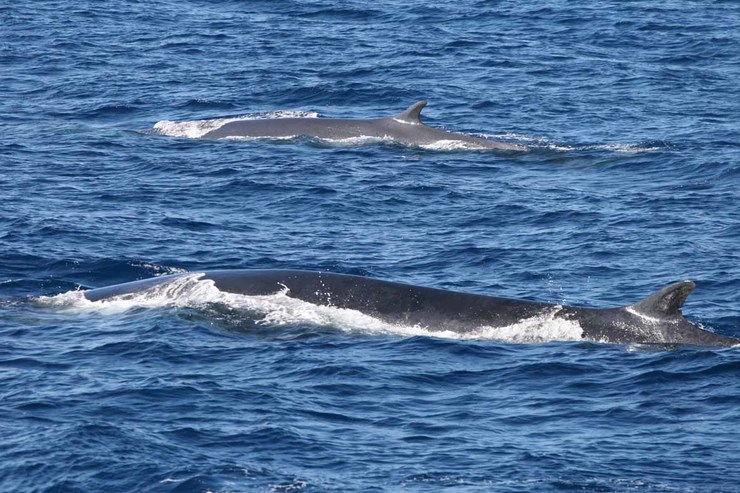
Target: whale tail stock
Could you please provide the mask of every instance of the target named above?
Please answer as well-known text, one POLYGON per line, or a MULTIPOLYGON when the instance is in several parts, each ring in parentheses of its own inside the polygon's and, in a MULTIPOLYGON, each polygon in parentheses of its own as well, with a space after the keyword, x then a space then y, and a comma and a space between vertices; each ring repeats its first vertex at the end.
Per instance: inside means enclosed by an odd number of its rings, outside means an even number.
POLYGON ((644 316, 661 319, 664 318, 674 318, 678 317, 683 318, 681 309, 686 299, 695 287, 695 283, 691 281, 680 281, 666 286, 642 300, 627 307, 628 309, 644 316))
POLYGON ((420 115, 422 110, 427 104, 425 100, 422 100, 412 105, 407 109, 403 112, 392 117, 394 120, 409 124, 421 124, 420 115))

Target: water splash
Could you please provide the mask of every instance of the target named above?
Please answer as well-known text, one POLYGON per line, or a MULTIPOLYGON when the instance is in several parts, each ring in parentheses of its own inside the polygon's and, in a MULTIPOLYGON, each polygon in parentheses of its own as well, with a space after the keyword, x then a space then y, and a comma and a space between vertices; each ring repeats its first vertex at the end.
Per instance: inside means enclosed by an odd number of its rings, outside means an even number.
POLYGON ((499 327, 482 327, 470 334, 471 338, 480 339, 489 339, 515 343, 541 343, 553 341, 581 341, 583 332, 578 322, 561 318, 557 315, 562 311, 562 306, 556 306, 536 316, 528 318, 507 326, 499 327))
POLYGON ((320 115, 315 112, 291 111, 275 111, 271 112, 250 114, 232 117, 187 121, 177 121, 163 120, 156 122, 153 128, 153 133, 164 136, 196 139, 202 137, 208 133, 219 128, 228 123, 237 121, 254 120, 288 118, 316 118, 320 115))

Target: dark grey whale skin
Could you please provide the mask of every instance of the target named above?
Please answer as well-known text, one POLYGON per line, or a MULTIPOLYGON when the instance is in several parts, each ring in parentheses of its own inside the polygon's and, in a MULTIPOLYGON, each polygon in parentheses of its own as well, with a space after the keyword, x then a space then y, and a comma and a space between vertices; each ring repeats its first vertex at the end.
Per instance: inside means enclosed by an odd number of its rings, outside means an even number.
POLYGON ((419 101, 400 114, 386 118, 370 119, 297 118, 284 118, 253 120, 243 120, 230 122, 205 134, 203 138, 249 137, 262 138, 285 138, 303 136, 335 140, 357 137, 389 138, 398 143, 410 146, 421 146, 430 145, 443 141, 452 141, 467 144, 477 148, 507 151, 521 151, 526 149, 521 146, 493 141, 464 134, 444 131, 424 125, 420 119, 420 114, 427 102, 419 101))
MULTIPOLYGON (((267 295, 287 290, 288 296, 318 305, 325 305, 356 310, 389 323, 423 326, 432 331, 472 332, 483 326, 502 327, 539 315, 557 312, 557 317, 578 322, 583 331, 583 339, 597 342, 618 343, 645 343, 726 346, 740 344, 740 340, 706 331, 686 320, 679 310, 695 285, 690 281, 673 283, 642 300, 626 307, 601 309, 564 306, 457 292, 380 280, 359 276, 300 270, 219 270, 202 273, 200 279, 213 281, 218 289, 224 292, 247 295, 267 295)), ((92 301, 135 294, 186 275, 185 273, 165 276, 84 291, 85 298, 92 301)))

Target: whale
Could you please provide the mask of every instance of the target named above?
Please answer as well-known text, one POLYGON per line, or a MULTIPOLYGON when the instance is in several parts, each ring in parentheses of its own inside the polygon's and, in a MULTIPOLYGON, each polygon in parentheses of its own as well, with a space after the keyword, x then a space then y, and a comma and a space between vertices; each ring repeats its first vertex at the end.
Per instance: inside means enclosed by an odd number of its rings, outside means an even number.
POLYGON ((302 118, 282 118, 232 121, 206 133, 201 137, 219 139, 241 137, 278 139, 282 138, 309 137, 325 140, 342 140, 356 138, 372 138, 388 140, 408 146, 429 146, 442 143, 448 143, 471 149, 490 149, 502 151, 521 151, 526 149, 522 146, 485 139, 462 133, 451 132, 427 126, 421 120, 421 111, 426 105, 426 101, 419 101, 400 113, 389 117, 370 119, 302 118))
POLYGON ((259 296, 280 293, 312 304, 354 310, 388 323, 424 327, 430 332, 451 331, 460 334, 473 334, 485 327, 505 327, 546 314, 577 323, 582 331, 581 338, 586 341, 621 344, 630 343, 679 345, 728 346, 740 344, 740 339, 722 335, 706 330, 689 321, 682 315, 681 308, 695 286, 693 281, 681 281, 670 284, 641 300, 627 306, 608 308, 577 307, 526 300, 511 299, 414 285, 354 275, 302 270, 220 270, 191 274, 179 273, 83 291, 84 297, 92 302, 139 294, 187 275, 196 275, 200 281, 210 281, 222 292, 251 296, 259 296))

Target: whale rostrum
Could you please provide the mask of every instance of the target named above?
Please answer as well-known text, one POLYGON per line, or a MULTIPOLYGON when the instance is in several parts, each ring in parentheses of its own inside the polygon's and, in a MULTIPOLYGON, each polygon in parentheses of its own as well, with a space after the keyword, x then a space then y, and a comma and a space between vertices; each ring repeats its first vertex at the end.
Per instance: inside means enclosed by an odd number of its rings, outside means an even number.
MULTIPOLYGON (((482 327, 507 327, 524 320, 550 313, 561 319, 579 323, 583 340, 610 343, 644 343, 725 346, 740 344, 740 339, 717 334, 703 329, 685 319, 680 310, 686 298, 696 285, 690 281, 676 282, 631 305, 614 308, 596 308, 576 307, 458 292, 381 280, 360 276, 301 270, 219 270, 200 273, 200 280, 212 281, 220 291, 250 296, 267 295, 284 292, 290 297, 314 304, 354 310, 388 323, 424 327, 430 331, 451 331, 462 334, 474 333, 482 327)), ((121 296, 135 295, 161 284, 169 282, 188 274, 175 274, 84 291, 84 296, 92 302, 121 296)))

